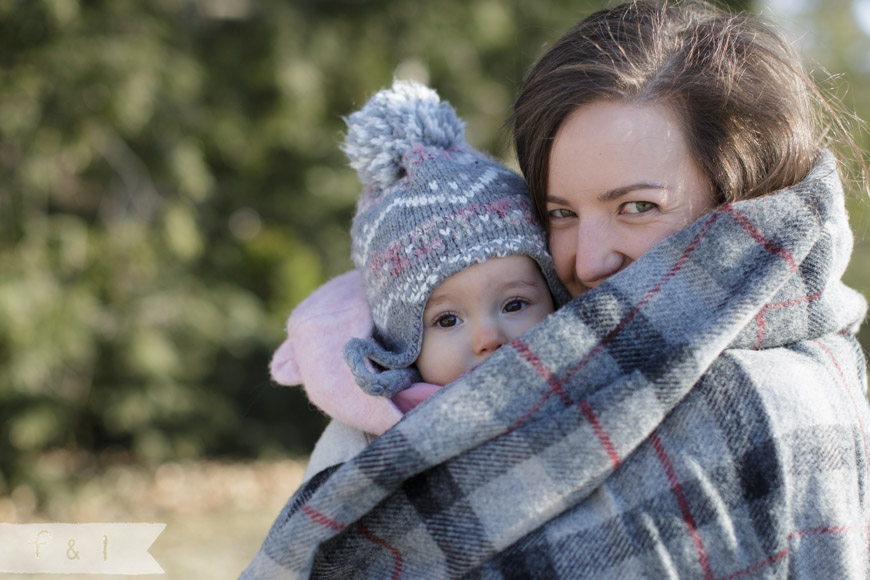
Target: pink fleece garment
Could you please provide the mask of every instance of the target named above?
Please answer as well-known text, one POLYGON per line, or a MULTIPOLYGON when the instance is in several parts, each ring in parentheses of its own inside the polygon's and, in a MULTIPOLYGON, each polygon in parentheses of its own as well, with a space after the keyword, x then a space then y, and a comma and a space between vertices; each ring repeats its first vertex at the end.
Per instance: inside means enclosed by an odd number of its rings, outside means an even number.
POLYGON ((395 403, 387 398, 368 395, 357 385, 341 353, 344 346, 351 337, 368 338, 372 333, 373 323, 359 272, 353 270, 330 281, 314 292, 294 309, 287 321, 287 338, 275 353, 270 365, 271 375, 276 382, 283 385, 303 385, 309 400, 331 418, 366 432, 379 435, 397 423, 403 415, 441 387, 425 383, 417 383, 397 395, 395 403))

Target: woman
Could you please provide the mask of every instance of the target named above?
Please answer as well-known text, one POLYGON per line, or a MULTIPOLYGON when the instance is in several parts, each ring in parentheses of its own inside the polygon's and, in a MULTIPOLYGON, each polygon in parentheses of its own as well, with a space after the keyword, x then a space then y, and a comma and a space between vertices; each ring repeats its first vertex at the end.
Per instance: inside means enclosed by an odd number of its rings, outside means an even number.
POLYGON ((549 223, 551 250, 561 280, 577 298, 454 384, 431 397, 351 461, 318 474, 286 505, 246 577, 425 578, 750 578, 757 577, 866 578, 870 575, 869 427, 864 359, 854 334, 866 310, 865 300, 839 281, 852 249, 834 157, 822 150, 812 106, 817 96, 794 56, 773 30, 751 17, 722 15, 703 6, 630 3, 593 14, 560 40, 530 72, 517 98, 513 119, 517 153, 540 216, 549 223))

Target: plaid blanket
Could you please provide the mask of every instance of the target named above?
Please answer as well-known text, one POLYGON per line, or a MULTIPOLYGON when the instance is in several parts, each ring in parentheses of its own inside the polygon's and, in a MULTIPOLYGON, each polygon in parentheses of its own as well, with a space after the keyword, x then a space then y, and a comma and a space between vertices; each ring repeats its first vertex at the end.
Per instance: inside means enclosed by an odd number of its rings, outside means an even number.
POLYGON ((853 246, 833 157, 823 154, 812 174, 798 186, 762 198, 726 205, 655 247, 633 265, 572 302, 459 381, 431 397, 351 461, 319 473, 289 500, 242 578, 614 578, 870 578, 870 414, 866 400, 865 361, 854 334, 866 311, 865 299, 839 282, 853 246))

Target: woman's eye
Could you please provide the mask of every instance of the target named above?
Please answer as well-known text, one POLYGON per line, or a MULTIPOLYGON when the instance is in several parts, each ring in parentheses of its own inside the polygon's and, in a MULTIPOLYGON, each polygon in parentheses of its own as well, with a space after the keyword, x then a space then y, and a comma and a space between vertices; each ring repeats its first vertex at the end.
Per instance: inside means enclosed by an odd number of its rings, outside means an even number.
POLYGON ((517 312, 521 310, 529 303, 525 300, 517 298, 513 299, 506 303, 503 309, 504 312, 517 312))
POLYGON ((560 208, 547 211, 550 218, 565 218, 572 217, 576 215, 573 211, 563 208, 560 208))
POLYGON ((623 205, 624 213, 634 214, 650 212, 652 210, 656 209, 657 205, 653 202, 641 201, 632 201, 623 205))
POLYGON ((453 327, 460 323, 459 317, 454 314, 443 314, 436 319, 434 323, 435 326, 443 328, 448 328, 453 327))

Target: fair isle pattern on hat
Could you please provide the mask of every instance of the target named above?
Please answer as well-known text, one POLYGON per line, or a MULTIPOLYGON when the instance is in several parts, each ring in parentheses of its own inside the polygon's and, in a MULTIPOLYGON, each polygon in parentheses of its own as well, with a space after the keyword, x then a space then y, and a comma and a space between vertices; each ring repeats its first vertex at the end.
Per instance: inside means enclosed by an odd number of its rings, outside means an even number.
POLYGON ((352 259, 357 269, 361 271, 376 330, 376 339, 351 339, 343 352, 360 386, 369 394, 391 396, 419 378, 412 366, 420 352, 423 312, 431 291, 450 276, 474 264, 498 257, 526 254, 538 263, 558 305, 570 298, 559 281, 546 247, 546 236, 533 213, 524 180, 513 171, 466 144, 464 126, 448 103, 442 102, 435 91, 416 82, 396 81, 392 88, 376 93, 362 109, 347 118, 348 132, 342 147, 364 186, 352 227, 352 259), (372 362, 386 370, 376 373, 372 362))

